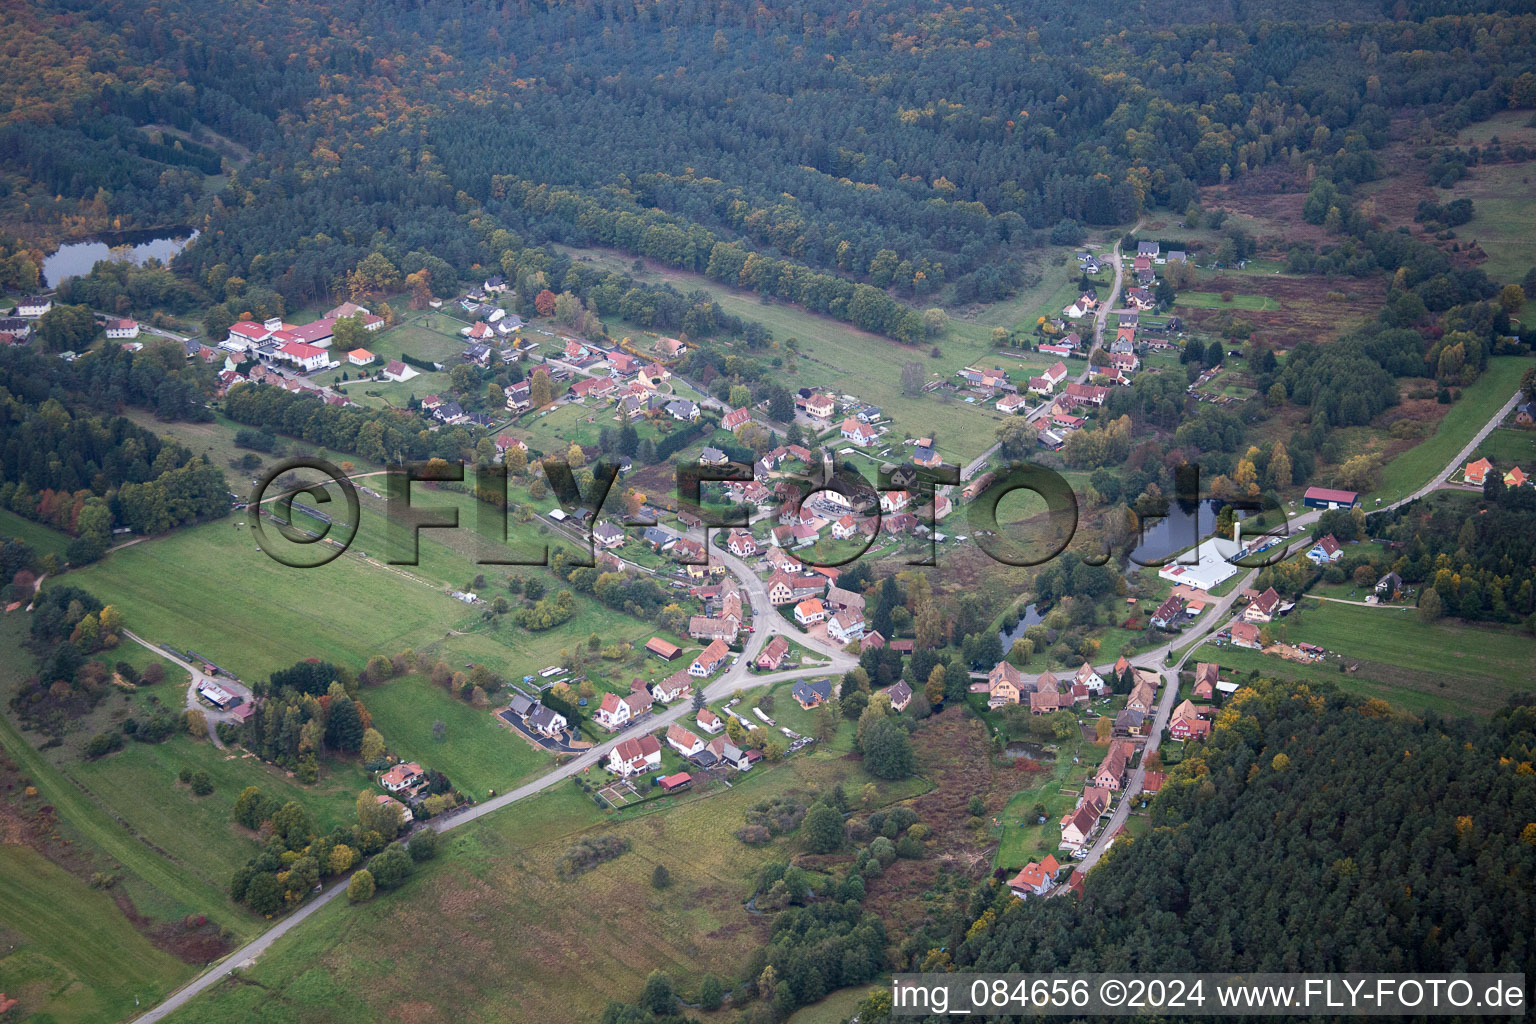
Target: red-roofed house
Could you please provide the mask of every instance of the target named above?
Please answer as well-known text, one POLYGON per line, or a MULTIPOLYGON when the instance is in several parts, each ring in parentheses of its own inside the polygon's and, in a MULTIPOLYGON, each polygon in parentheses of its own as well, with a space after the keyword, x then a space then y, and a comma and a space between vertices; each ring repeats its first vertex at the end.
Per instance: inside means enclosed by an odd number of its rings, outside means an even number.
POLYGON ((621 741, 610 752, 607 766, 609 770, 623 777, 629 777, 647 772, 660 767, 661 761, 660 744, 654 736, 646 735, 621 741))
POLYGON ((716 639, 698 656, 688 669, 688 673, 693 676, 699 678, 707 677, 718 669, 729 655, 729 648, 723 640, 716 639))
POLYGON ((1267 623, 1271 621, 1278 609, 1280 602, 1280 597, 1272 586, 1252 600, 1243 613, 1244 620, 1250 623, 1267 623))
POLYGON ((767 670, 777 670, 789 652, 789 642, 782 636, 774 636, 763 649, 756 661, 757 668, 767 670))
POLYGON ((1467 463, 1464 469, 1464 479, 1466 483, 1476 486, 1482 486, 1485 481, 1487 472, 1492 468, 1492 464, 1488 458, 1484 457, 1472 462, 1467 463))
POLYGON ((1041 863, 1030 862, 1006 884, 1017 898, 1024 899, 1031 895, 1043 895, 1050 890, 1054 882, 1054 877, 1060 866, 1052 855, 1047 855, 1041 863))
POLYGON ((801 602, 796 606, 794 614, 796 620, 801 626, 806 627, 825 620, 827 616, 822 602, 815 597, 801 602))
POLYGON ((294 364, 306 372, 310 372, 324 367, 328 362, 327 353, 322 349, 300 341, 290 341, 279 348, 276 353, 277 357, 294 364))
POLYGON ((412 762, 403 762, 392 767, 380 777, 380 781, 384 788, 393 794, 410 788, 420 783, 425 777, 424 771, 419 764, 412 762))
POLYGON ((667 743, 681 755, 685 757, 691 757, 703 750, 705 745, 703 741, 695 734, 680 725, 673 723, 668 728, 666 735, 667 743))
POLYGON ((594 715, 594 719, 601 725, 611 731, 616 730, 629 722, 632 717, 632 712, 629 702, 615 694, 610 692, 605 694, 597 711, 594 715))
POLYGON ((724 727, 724 723, 714 711, 706 707, 700 710, 696 716, 696 721, 701 728, 712 734, 720 732, 724 727))
POLYGON ((1231 628, 1231 637, 1235 646, 1253 649, 1260 649, 1262 645, 1260 639, 1260 631, 1257 626, 1246 622, 1237 622, 1231 628))
POLYGON ((866 447, 874 444, 879 437, 873 427, 849 416, 841 424, 840 433, 842 438, 862 447, 866 447))
POLYGON ((744 408, 730 410, 721 420, 721 427, 726 430, 732 431, 750 421, 750 412, 744 408))

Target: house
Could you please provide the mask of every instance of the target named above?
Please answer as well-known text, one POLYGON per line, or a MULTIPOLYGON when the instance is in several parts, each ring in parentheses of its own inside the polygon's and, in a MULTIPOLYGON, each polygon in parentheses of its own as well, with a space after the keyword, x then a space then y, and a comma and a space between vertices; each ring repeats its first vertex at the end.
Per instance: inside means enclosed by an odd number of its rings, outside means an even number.
POLYGON ((592 534, 594 542, 599 546, 605 549, 612 549, 622 546, 625 541, 625 532, 615 524, 604 522, 595 527, 592 534))
POLYGON ((883 491, 880 496, 879 505, 881 512, 885 514, 894 514, 907 507, 910 501, 910 495, 907 490, 893 490, 883 491))
POLYGON ((16 315, 27 319, 38 319, 50 311, 52 307, 51 298, 44 296, 30 296, 20 300, 17 304, 16 315))
POLYGON ((739 629, 738 622, 730 619, 699 616, 691 616, 689 622, 688 631, 691 638, 699 640, 722 640, 728 643, 735 642, 739 629))
POLYGON ((724 724, 718 715, 707 707, 699 710, 696 716, 696 723, 709 734, 717 733, 724 729, 724 724))
POLYGON ((326 312, 323 318, 330 319, 338 319, 370 314, 370 310, 350 301, 346 301, 326 312))
POLYGON ((913 692, 909 684, 904 681, 900 681, 887 688, 886 692, 890 698, 892 709, 898 712, 902 711, 911 703, 913 692))
POLYGON ((1210 721, 1197 715, 1194 705, 1186 699, 1173 710, 1168 729, 1171 737, 1181 740, 1204 738, 1209 735, 1211 727, 1210 721))
POLYGON ((1175 249, 1167 252, 1165 258, 1165 262, 1170 263, 1187 263, 1187 257, 1185 251, 1175 249))
POLYGON ((374 362, 376 358, 375 354, 365 348, 358 348, 348 352, 347 357, 349 364, 357 366, 366 366, 374 362))
POLYGON ((1027 383, 1027 388, 1028 392, 1044 396, 1049 396, 1054 390, 1054 383, 1048 378, 1044 376, 1036 376, 1030 378, 1027 383))
POLYGON ((823 679, 813 682, 796 682, 792 690, 792 695, 802 708, 808 710, 830 701, 832 697, 832 684, 830 680, 823 679))
POLYGON ((845 644, 860 640, 863 635, 865 624, 862 613, 852 609, 846 609, 837 613, 827 620, 828 635, 840 643, 845 644))
POLYGON ((138 337, 140 330, 138 322, 131 319, 109 319, 104 326, 106 337, 112 340, 126 340, 138 337))
POLYGON ((1503 480, 1506 487, 1519 487, 1524 485, 1528 482, 1529 478, 1520 467, 1514 466, 1510 472, 1505 474, 1503 480))
POLYGON ((652 695, 655 700, 667 704, 679 699, 690 696, 692 692, 692 682, 686 671, 679 671, 654 684, 651 689, 652 695))
POLYGON ((729 410, 721 421, 720 425, 723 429, 734 432, 739 427, 750 421, 750 412, 744 408, 729 410))
POLYGON ((764 670, 777 670, 789 652, 789 644, 786 638, 776 635, 766 645, 756 660, 757 667, 764 670))
POLYGON ((727 546, 729 551, 738 558, 746 558, 758 556, 762 553, 751 533, 739 529, 731 531, 727 539, 727 546))
POLYGON ((851 515, 846 514, 832 524, 831 529, 831 535, 836 540, 843 540, 851 538, 858 533, 858 525, 851 515))
POLYGON ((1112 731, 1114 736, 1129 737, 1141 736, 1146 718, 1146 711, 1127 707, 1119 712, 1115 717, 1112 731))
POLYGON ((276 357, 292 363, 305 372, 311 372, 327 365, 329 355, 322 349, 302 342, 294 341, 282 345, 276 352, 276 357))
POLYGON ((411 788, 422 782, 425 778, 425 773, 419 764, 412 762, 403 762, 392 767, 380 777, 380 782, 385 789, 392 793, 397 793, 411 788))
POLYGON ((677 537, 671 533, 659 527, 652 526, 645 529, 642 535, 642 540, 658 553, 662 553, 673 547, 678 541, 677 537))
POLYGON ((1109 389, 1102 386, 1073 383, 1066 386, 1065 394, 1081 403, 1091 404, 1096 407, 1102 406, 1109 394, 1109 389))
POLYGON ((1237 622, 1232 625, 1231 632, 1232 642, 1236 646, 1252 649, 1261 649, 1260 632, 1259 627, 1247 622, 1237 622))
POLYGON ((1150 271, 1153 262, 1149 256, 1139 255, 1133 259, 1133 269, 1135 272, 1150 271))
POLYGON ((669 662, 675 659, 681 652, 680 648, 658 637, 653 637, 645 645, 645 650, 669 662))
POLYGON ((1486 474, 1492 467, 1491 461, 1484 457, 1466 464, 1463 474, 1465 482, 1475 486, 1481 486, 1485 483, 1486 474))
POLYGON ((840 432, 842 438, 861 447, 867 447, 876 443, 878 435, 874 428, 852 417, 848 417, 841 423, 840 432))
POLYGON ((417 371, 400 361, 396 360, 388 362, 382 374, 385 380, 393 382, 402 382, 410 379, 418 375, 417 371))
POLYGON ((623 777, 631 777, 659 768, 661 763, 660 744, 654 736, 648 735, 622 741, 610 751, 607 766, 608 770, 623 777))
POLYGON ((246 351, 270 339, 273 331, 264 324, 251 321, 239 321, 229 327, 229 337, 221 346, 239 351, 246 351))
POLYGON ((1402 590, 1402 579, 1396 572, 1389 572, 1377 581, 1374 589, 1378 598, 1390 600, 1402 590))
POLYGON ((811 598, 800 602, 795 608, 794 615, 797 623, 804 627, 826 620, 827 616, 823 603, 819 599, 811 598))
POLYGON ((657 342, 656 349, 659 354, 668 358, 676 358, 686 353, 688 349, 685 343, 674 337, 662 337, 657 342))
POLYGON ((1213 700, 1219 680, 1219 666, 1213 663, 1202 663, 1197 663, 1193 692, 1196 697, 1206 700, 1213 700))
POLYGON ((1152 259, 1157 258, 1160 253, 1160 243, 1155 241, 1138 241, 1137 256, 1152 259))
POLYGON ((989 694, 989 707, 995 708, 1005 704, 1016 704, 1020 702, 1023 685, 1022 674, 1010 663, 1005 660, 997 663, 989 673, 987 683, 987 690, 989 694))
POLYGON ((509 411, 524 412, 531 408, 531 383, 528 378, 505 387, 504 392, 506 399, 506 407, 509 411))
POLYGON ((1324 510, 1353 508, 1358 500, 1357 492, 1321 487, 1310 487, 1304 492, 1303 501, 1304 507, 1324 510))
POLYGON ((942 465, 942 457, 931 447, 919 445, 914 449, 912 460, 915 465, 926 468, 935 468, 942 465))
POLYGON ((707 677, 718 669, 730 654, 727 644, 722 639, 714 639, 694 661, 688 669, 689 674, 698 678, 707 677))
POLYGON ((1032 691, 1029 696, 1030 710, 1032 714, 1049 714, 1061 709, 1062 705, 1062 695, 1059 690, 1052 686, 1032 691))
POLYGON ((690 572, 694 566, 703 566, 708 562, 707 551, 702 543, 688 538, 678 538, 671 548, 671 554, 673 558, 682 563, 690 566, 690 572))
POLYGON ((526 723, 530 729, 548 738, 556 739, 561 737, 568 728, 568 721, 563 715, 543 705, 536 705, 528 715, 526 719, 526 723))
POLYGON ((1273 620, 1280 603, 1280 597, 1272 586, 1252 600, 1243 612, 1243 619, 1250 623, 1267 623, 1273 620))
POLYGON ((835 403, 830 396, 819 393, 814 393, 806 398, 805 405, 806 414, 814 419, 829 420, 834 413, 835 403))
POLYGON ((1023 394, 1008 394, 995 403, 995 409, 1006 414, 1014 414, 1027 406, 1027 400, 1023 394))
POLYGON ((704 749, 705 743, 695 734, 680 725, 674 723, 668 726, 666 734, 666 742, 681 755, 685 757, 692 757, 704 749))
POLYGON ((1141 363, 1138 356, 1133 352, 1124 352, 1111 354, 1111 366, 1122 373, 1134 372, 1140 369, 1141 363))
POLYGON ((1137 710, 1149 715, 1155 711, 1156 693, 1160 677, 1149 670, 1138 670, 1135 674, 1136 682, 1127 698, 1126 708, 1137 710))
POLYGON ((676 400, 666 404, 665 408, 667 412, 674 419, 681 422, 694 422, 699 418, 700 409, 697 404, 689 400, 676 400))
POLYGON ((1127 741, 1111 740, 1108 752, 1093 777, 1094 784, 1113 791, 1119 791, 1122 787, 1132 746, 1127 741))
POLYGON ((878 630, 868 630, 860 641, 860 654, 870 650, 877 650, 886 646, 886 639, 878 630))
POLYGON ((499 459, 504 461, 506 454, 510 451, 515 449, 527 454, 528 450, 526 443, 510 434, 503 433, 497 436, 494 441, 499 459))
POLYGON ((1320 539, 1307 553, 1306 557, 1316 565, 1332 564, 1343 557, 1342 546, 1331 533, 1320 539))
POLYGON ((740 771, 749 770, 754 760, 752 756, 756 751, 745 751, 735 745, 724 737, 717 737, 707 745, 706 749, 718 762, 723 763, 740 771))
POLYGON ((794 590, 789 576, 781 571, 775 571, 768 582, 768 592, 770 601, 773 605, 778 606, 794 602, 795 598, 794 590))
POLYGON ((1152 626, 1165 630, 1172 629, 1181 622, 1186 608, 1186 601, 1177 595, 1173 595, 1166 600, 1153 612, 1150 620, 1152 626))
POLYGON ((1090 692, 1096 694, 1102 692, 1105 686, 1104 680, 1086 660, 1077 671, 1074 677, 1074 685, 1082 685, 1090 692))
POLYGON ((1052 386, 1059 384, 1067 377, 1068 373, 1066 365, 1059 361, 1041 375, 1051 382, 1052 386))
POLYGON ((614 731, 627 724, 633 717, 631 708, 627 699, 610 692, 605 694, 597 711, 593 718, 606 729, 614 731))
POLYGON ((1060 867, 1053 855, 1047 855, 1041 863, 1030 862, 1013 877, 1007 883, 1012 893, 1019 899, 1024 899, 1031 895, 1042 896, 1052 888, 1056 874, 1060 867))
POLYGON ((1064 818, 1061 824, 1061 845, 1067 847, 1080 847, 1087 842, 1098 824, 1099 810, 1095 804, 1085 801, 1064 818))

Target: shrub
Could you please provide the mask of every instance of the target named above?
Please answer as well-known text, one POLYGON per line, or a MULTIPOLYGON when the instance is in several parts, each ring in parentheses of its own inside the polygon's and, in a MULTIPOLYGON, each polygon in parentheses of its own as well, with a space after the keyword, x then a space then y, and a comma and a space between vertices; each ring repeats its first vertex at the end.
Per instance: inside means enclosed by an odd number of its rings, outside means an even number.
POLYGON ((351 902, 362 902, 370 899, 375 895, 376 887, 373 875, 365 868, 355 873, 349 882, 347 889, 347 896, 351 902))
POLYGON ((117 732, 99 733, 92 737, 84 749, 84 756, 89 759, 96 759, 121 749, 123 745, 123 738, 121 733, 117 732))
POLYGON ((423 828, 411 838, 408 848, 412 861, 421 862, 433 859, 437 855, 440 837, 438 832, 431 828, 423 828))
POLYGON ((616 836, 598 836, 581 840, 567 848, 557 864, 557 870, 563 878, 573 878, 627 852, 632 847, 629 839, 616 836))
POLYGON ((670 875, 667 869, 664 865, 658 864, 654 869, 652 875, 652 883, 653 887, 659 890, 668 888, 671 883, 670 875))
POLYGON ((207 796, 214 792, 214 786, 210 776, 205 770, 200 769, 191 773, 189 781, 192 793, 197 796, 207 796))

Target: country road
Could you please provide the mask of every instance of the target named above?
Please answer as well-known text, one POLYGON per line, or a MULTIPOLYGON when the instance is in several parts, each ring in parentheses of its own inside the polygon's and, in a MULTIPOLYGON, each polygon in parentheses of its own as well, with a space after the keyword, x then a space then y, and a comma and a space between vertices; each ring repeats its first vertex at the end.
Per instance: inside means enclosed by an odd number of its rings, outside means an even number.
MULTIPOLYGON (((804 643, 807 638, 789 630, 788 624, 769 604, 765 585, 745 563, 718 549, 710 549, 710 558, 720 558, 740 583, 757 631, 750 634, 743 653, 721 677, 705 687, 706 700, 714 701, 740 690, 756 688, 786 680, 839 674, 850 670, 857 660, 842 652, 827 652, 830 662, 819 667, 755 675, 748 668, 771 634, 782 633, 804 643)), ((1139 667, 1155 669, 1163 674, 1162 692, 1143 757, 1156 750, 1177 696, 1176 675, 1205 637, 1230 622, 1231 608, 1260 571, 1252 568, 1224 597, 1208 608, 1201 625, 1129 660, 1139 667), (1166 659, 1178 648, 1188 648, 1175 664, 1165 665, 1166 659)), ((133 1019, 144 1024, 162 1020, 241 966, 248 966, 277 940, 345 891, 345 879, 333 883, 313 899, 167 997, 163 1002, 133 1019)), ((433 822, 427 826, 443 833, 516 803, 598 764, 610 744, 603 743, 559 766, 552 771, 509 792, 433 822)), ((1479 444, 1515 406, 1521 394, 1516 392, 1432 480, 1408 495, 1371 512, 1386 511, 1415 500, 1441 487, 1479 444)), ((1145 767, 1133 769, 1116 810, 1079 866, 1085 872, 1098 863, 1129 814, 1129 809, 1145 783, 1145 767)), ((691 702, 684 701, 645 720, 635 735, 661 728, 692 713, 691 702)), ((1284 544, 1285 553, 1309 539, 1301 532, 1316 522, 1321 513, 1315 509, 1287 521, 1290 537, 1284 544)))

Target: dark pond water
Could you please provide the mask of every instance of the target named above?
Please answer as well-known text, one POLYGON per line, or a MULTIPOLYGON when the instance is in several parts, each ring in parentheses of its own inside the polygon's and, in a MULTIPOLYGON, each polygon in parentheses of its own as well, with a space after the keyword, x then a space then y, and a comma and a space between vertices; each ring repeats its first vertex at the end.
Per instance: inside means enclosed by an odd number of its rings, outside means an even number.
POLYGON ((1023 615, 1012 630, 1003 629, 999 631, 1002 648, 1005 652, 1011 649, 1013 643, 1017 640, 1023 638, 1026 628, 1043 622, 1043 614, 1038 611, 1036 605, 1032 603, 1025 608, 1023 615))
POLYGON ((139 265, 152 258, 167 262, 197 237, 198 232, 190 228, 155 231, 127 232, 64 245, 44 259, 43 274, 46 285, 51 288, 56 287, 67 277, 87 275, 98 261, 116 258, 128 259, 139 265))
POLYGON ((1005 755, 1015 758, 1023 757, 1038 761, 1056 761, 1056 753, 1045 749, 1042 745, 1031 741, 1020 741, 1016 740, 1008 743, 1005 748, 1005 755))
POLYGON ((1167 517, 1149 521, 1142 540, 1132 552, 1132 561, 1127 571, 1136 572, 1142 567, 1136 563, 1160 561, 1177 552, 1194 546, 1198 539, 1209 536, 1215 529, 1217 514, 1222 503, 1214 499, 1203 499, 1193 509, 1176 500, 1170 501, 1167 517))

